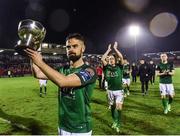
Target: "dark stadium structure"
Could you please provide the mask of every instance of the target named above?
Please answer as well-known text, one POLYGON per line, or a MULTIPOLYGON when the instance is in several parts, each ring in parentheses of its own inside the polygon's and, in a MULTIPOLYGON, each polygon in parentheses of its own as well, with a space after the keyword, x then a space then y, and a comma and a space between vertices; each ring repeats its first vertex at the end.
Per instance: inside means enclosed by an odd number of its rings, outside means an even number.
MULTIPOLYGON (((15 77, 20 76, 31 75, 32 74, 31 69, 30 62, 29 58, 18 54, 14 49, 0 49, 0 77, 15 77), (9 74, 8 76, 8 71, 10 72, 9 74)), ((69 65, 69 62, 67 57, 66 54, 65 46, 64 45, 60 45, 49 43, 43 43, 40 50, 43 56, 44 61, 50 66, 57 70, 61 67, 69 65)), ((95 67, 100 63, 101 55, 95 54, 84 54, 83 58, 85 61, 87 63, 94 66, 95 67)))
POLYGON ((156 64, 160 62, 160 54, 165 53, 169 56, 168 57, 169 61, 174 62, 172 63, 176 66, 174 67, 180 67, 180 51, 171 51, 167 52, 163 52, 151 53, 146 53, 142 54, 142 58, 143 57, 147 60, 153 60, 156 64))

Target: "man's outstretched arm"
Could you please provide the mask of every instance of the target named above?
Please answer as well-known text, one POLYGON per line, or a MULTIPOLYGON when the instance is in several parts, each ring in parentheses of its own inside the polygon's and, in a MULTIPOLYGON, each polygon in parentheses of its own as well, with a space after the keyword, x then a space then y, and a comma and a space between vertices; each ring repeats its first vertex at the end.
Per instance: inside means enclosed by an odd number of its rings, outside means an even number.
POLYGON ((79 77, 75 74, 71 74, 67 76, 64 75, 55 70, 46 64, 42 59, 42 58, 41 54, 36 51, 30 49, 26 49, 25 51, 32 60, 34 66, 33 67, 34 72, 35 76, 35 77, 44 79, 48 79, 50 80, 60 87, 76 87, 81 86, 81 81, 79 77))

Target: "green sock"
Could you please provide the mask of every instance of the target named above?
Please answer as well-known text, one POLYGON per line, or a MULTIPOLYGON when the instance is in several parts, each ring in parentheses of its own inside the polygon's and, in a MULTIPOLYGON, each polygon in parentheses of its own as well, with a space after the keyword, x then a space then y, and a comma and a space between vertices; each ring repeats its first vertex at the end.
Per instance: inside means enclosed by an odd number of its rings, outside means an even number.
POLYGON ((119 114, 117 109, 115 109, 114 112, 114 120, 117 124, 119 119, 119 114))
POLYGON ((130 90, 130 86, 127 86, 128 92, 130 90))
POLYGON ((113 119, 114 122, 115 120, 115 115, 114 117, 115 113, 114 115, 115 110, 115 106, 113 105, 111 105, 111 115, 113 119))
POLYGON ((118 125, 121 125, 122 117, 121 118, 122 110, 117 110, 118 112, 118 125))
POLYGON ((168 108, 167 107, 167 100, 168 99, 164 98, 163 97, 162 102, 164 109, 168 108))
POLYGON ((169 99, 168 104, 171 104, 173 100, 172 96, 171 98, 170 96, 169 99))
POLYGON ((127 88, 125 86, 124 91, 124 93, 127 94, 127 88))

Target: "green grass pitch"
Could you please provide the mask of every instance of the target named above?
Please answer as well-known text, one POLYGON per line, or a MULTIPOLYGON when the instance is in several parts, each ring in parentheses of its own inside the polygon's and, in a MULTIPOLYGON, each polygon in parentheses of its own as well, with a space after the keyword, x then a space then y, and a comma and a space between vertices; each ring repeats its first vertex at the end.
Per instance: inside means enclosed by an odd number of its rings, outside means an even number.
MULTIPOLYGON (((38 80, 32 77, 19 77, 15 78, 0 78, 0 134, 3 135, 16 135, 23 134, 21 135, 42 134, 46 135, 51 134, 57 134, 57 125, 58 121, 57 114, 57 87, 52 82, 48 81, 47 91, 47 95, 42 98, 39 97, 39 87, 38 80)), ((143 97, 140 92, 140 83, 132 84, 130 89, 132 93, 125 100, 122 115, 122 125, 121 130, 119 134, 148 135, 161 135, 168 134, 166 135, 180 134, 180 69, 176 69, 176 74, 173 79, 176 95, 172 104, 172 111, 165 115, 164 116, 160 98, 158 86, 158 79, 157 77, 155 85, 150 85, 149 92, 148 96, 143 97)), ((117 134, 111 127, 112 120, 110 110, 107 109, 108 106, 106 98, 106 92, 102 90, 99 90, 97 86, 93 95, 91 106, 92 104, 93 128, 93 134, 100 135, 115 135, 117 134)))

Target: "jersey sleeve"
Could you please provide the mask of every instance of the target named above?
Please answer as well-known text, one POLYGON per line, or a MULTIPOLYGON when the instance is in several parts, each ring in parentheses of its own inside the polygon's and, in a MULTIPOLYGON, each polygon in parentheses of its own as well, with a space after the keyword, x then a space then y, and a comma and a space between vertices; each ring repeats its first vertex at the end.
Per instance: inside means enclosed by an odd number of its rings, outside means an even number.
POLYGON ((97 76, 95 69, 91 68, 92 67, 88 67, 84 69, 81 69, 78 73, 74 73, 80 78, 81 81, 81 84, 84 85, 96 82, 97 76))
POLYGON ((61 73, 64 73, 64 68, 62 67, 57 70, 61 73))
POLYGON ((116 65, 121 68, 119 69, 123 69, 123 65, 119 63, 116 65))

